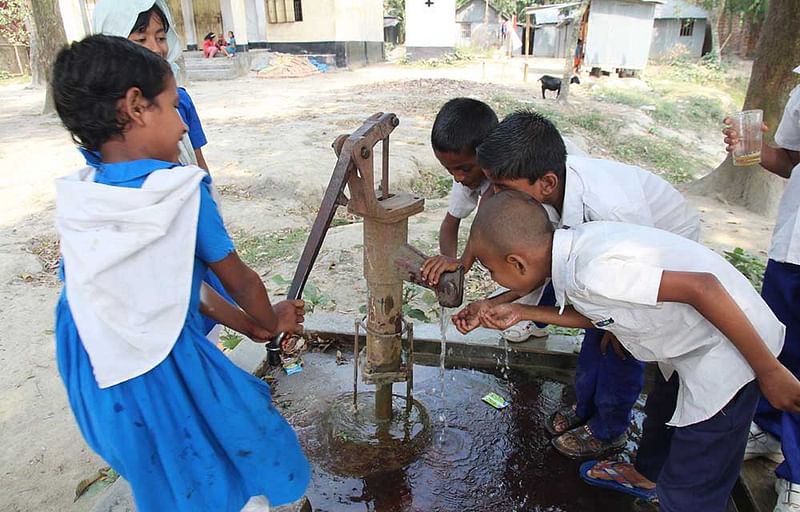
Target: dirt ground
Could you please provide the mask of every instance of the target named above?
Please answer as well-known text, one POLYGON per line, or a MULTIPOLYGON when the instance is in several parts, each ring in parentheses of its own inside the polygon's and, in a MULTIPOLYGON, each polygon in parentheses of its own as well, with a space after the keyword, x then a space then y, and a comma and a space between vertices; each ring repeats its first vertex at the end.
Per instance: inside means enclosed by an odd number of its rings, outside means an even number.
MULTIPOLYGON (((438 226, 446 207, 446 177, 429 148, 429 131, 436 111, 443 102, 456 95, 481 98, 500 108, 510 98, 533 109, 543 107, 568 114, 593 108, 632 127, 649 123, 640 109, 598 103, 591 93, 591 79, 572 89, 572 106, 560 106, 553 99, 542 100, 535 80, 541 73, 560 74, 562 61, 540 59, 531 63, 529 83, 522 83, 521 63, 492 62, 437 68, 386 65, 312 76, 304 79, 265 80, 246 78, 228 82, 198 82, 189 86, 210 142, 204 152, 222 196, 223 213, 228 227, 275 294, 283 291, 275 276, 291 279, 295 262, 335 162, 330 144, 337 135, 355 130, 366 117, 377 111, 394 111, 402 122, 392 135, 391 164, 393 187, 410 188, 430 196, 424 213, 412 218, 409 237, 425 251, 434 251, 438 226)), ((79 511, 91 508, 91 497, 72 502, 77 483, 105 465, 84 443, 74 423, 55 364, 52 315, 60 288, 53 273, 57 260, 53 222, 54 178, 75 171, 83 162, 56 117, 39 115, 44 92, 19 85, 0 85, 0 168, 4 169, 0 190, 0 361, 0 433, 1 511, 79 511)), ((366 288, 361 275, 361 225, 344 215, 330 233, 311 281, 318 289, 317 306, 353 316, 363 302, 366 288)), ((774 221, 706 197, 690 197, 703 219, 703 241, 717 251, 740 247, 765 257, 774 221)), ((696 148, 697 159, 708 170, 724 156, 718 130, 684 134, 671 132, 696 148)), ((588 153, 600 156, 610 155, 613 149, 597 144, 591 133, 578 127, 567 134, 588 153)), ((608 85, 619 80, 606 78, 608 85)))

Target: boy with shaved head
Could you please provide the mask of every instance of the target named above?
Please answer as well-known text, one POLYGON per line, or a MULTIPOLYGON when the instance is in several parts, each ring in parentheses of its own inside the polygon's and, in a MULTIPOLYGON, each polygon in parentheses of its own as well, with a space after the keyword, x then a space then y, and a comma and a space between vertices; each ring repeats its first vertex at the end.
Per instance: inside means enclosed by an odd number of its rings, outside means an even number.
MULTIPOLYGON (((613 333, 627 350, 640 361, 657 362, 665 379, 677 379, 677 390, 659 378, 645 405, 647 416, 636 464, 590 461, 581 467, 582 476, 591 484, 611 488, 647 499, 658 499, 662 512, 694 511, 723 512, 739 472, 760 387, 769 402, 781 410, 800 411, 800 383, 775 357, 782 347, 785 329, 744 276, 716 253, 691 240, 659 229, 613 222, 593 222, 555 231, 542 206, 521 192, 505 190, 486 202, 473 223, 469 243, 476 258, 490 271, 495 282, 523 295, 551 279, 561 308, 504 304, 480 311, 479 324, 496 329, 525 319, 578 328, 600 327, 613 333), (650 419, 666 416, 672 415, 667 424, 650 419)), ((469 330, 476 320, 465 313, 453 318, 460 331, 469 330)))

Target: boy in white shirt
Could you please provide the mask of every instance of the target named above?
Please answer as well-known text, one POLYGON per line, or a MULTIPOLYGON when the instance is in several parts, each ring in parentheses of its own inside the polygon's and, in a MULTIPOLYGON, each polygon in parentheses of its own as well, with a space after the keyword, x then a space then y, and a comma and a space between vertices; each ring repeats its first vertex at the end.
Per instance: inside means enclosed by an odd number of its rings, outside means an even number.
MULTIPOLYGON (((478 161, 497 189, 514 189, 525 193, 544 205, 554 227, 577 226, 589 221, 615 221, 659 228, 695 241, 699 235, 699 216, 678 191, 663 179, 643 169, 613 161, 568 155, 557 129, 549 120, 533 112, 522 111, 509 115, 478 148, 478 161)), ((576 404, 559 409, 548 421, 547 428, 554 436, 553 445, 561 453, 573 458, 598 457, 625 447, 632 408, 639 396, 643 383, 643 364, 633 358, 605 353, 602 341, 606 333, 600 329, 588 329, 585 334, 576 369, 576 404)), ((490 299, 495 304, 514 300, 516 294, 490 299)))
MULTIPOLYGON (((761 166, 773 173, 784 178, 790 179, 780 204, 761 295, 787 329, 786 344, 778 359, 797 376, 800 371, 800 274, 800 177, 800 85, 792 91, 775 135, 775 143, 780 147, 773 147, 763 143, 761 166)), ((745 457, 765 456, 781 463, 776 470, 778 499, 774 512, 800 512, 800 416, 777 410, 762 398, 758 406, 745 457)), ((726 136, 727 150, 732 151, 739 141, 737 132, 730 128, 723 130, 726 136)), ((794 71, 800 73, 800 66, 794 71)))
MULTIPOLYGON (((447 213, 441 224, 439 234, 440 255, 428 259, 423 266, 423 277, 430 272, 438 277, 442 268, 457 268, 463 264, 468 270, 472 261, 467 251, 461 258, 457 258, 458 232, 461 221, 466 218, 478 207, 481 200, 491 196, 494 191, 491 184, 477 163, 475 149, 498 124, 497 116, 490 106, 481 101, 470 98, 454 98, 445 103, 437 114, 431 132, 431 143, 435 156, 453 178, 447 213)), ((503 336, 510 342, 523 342, 532 336, 541 337, 547 334, 543 326, 538 326, 531 322, 523 322, 504 331, 503 336)), ((551 292, 541 300, 545 303, 554 304, 554 299, 551 292)))
MULTIPOLYGON (((661 512, 724 512, 741 465, 752 416, 759 398, 758 385, 771 404, 780 409, 800 412, 800 383, 775 357, 782 347, 785 329, 744 276, 717 254, 691 240, 658 229, 613 222, 593 222, 554 231, 542 206, 518 191, 501 191, 484 204, 473 224, 469 242, 476 258, 489 269, 495 281, 519 294, 525 294, 551 278, 560 308, 503 304, 480 311, 478 323, 496 329, 525 319, 581 328, 599 327, 610 331, 635 358, 658 363, 664 377, 679 382, 669 425, 646 422, 635 466, 622 462, 584 463, 580 472, 589 483, 649 499, 657 497, 661 512)), ((468 310, 455 315, 454 322, 461 332, 471 330, 475 320, 468 310)), ((675 389, 659 378, 652 396, 669 395, 675 389)), ((667 399, 652 405, 649 397, 646 409, 671 405, 667 399)))

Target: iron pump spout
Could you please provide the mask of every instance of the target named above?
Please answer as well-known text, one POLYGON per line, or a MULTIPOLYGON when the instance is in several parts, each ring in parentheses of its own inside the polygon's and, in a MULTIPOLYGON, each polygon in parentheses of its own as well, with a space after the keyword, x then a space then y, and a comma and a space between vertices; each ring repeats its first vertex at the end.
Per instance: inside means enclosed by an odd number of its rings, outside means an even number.
MULTIPOLYGON (((389 193, 389 134, 400 124, 397 115, 390 113, 376 113, 352 134, 339 136, 332 145, 338 160, 288 293, 290 299, 299 298, 337 208, 346 205, 349 212, 363 218, 364 240, 364 272, 368 289, 366 325, 366 345, 361 365, 363 381, 376 386, 376 415, 378 419, 389 419, 392 415, 392 383, 405 381, 407 385, 407 408, 411 398, 413 357, 406 357, 404 363, 400 353, 411 354, 413 342, 409 339, 405 349, 403 344, 404 320, 402 314, 403 280, 427 286, 421 279, 420 270, 426 256, 408 244, 408 218, 424 210, 424 198, 404 191, 389 193), (375 190, 375 146, 381 142, 381 163, 380 186, 375 190), (350 194, 349 198, 343 193, 346 186, 350 194)), ((434 290, 441 305, 448 307, 458 307, 463 301, 464 270, 443 274, 434 290)), ((269 345, 267 362, 272 365, 280 364, 280 336, 269 345)), ((356 340, 355 370, 357 374, 360 359, 356 340)), ((257 374, 266 372, 267 366, 262 365, 257 374)))

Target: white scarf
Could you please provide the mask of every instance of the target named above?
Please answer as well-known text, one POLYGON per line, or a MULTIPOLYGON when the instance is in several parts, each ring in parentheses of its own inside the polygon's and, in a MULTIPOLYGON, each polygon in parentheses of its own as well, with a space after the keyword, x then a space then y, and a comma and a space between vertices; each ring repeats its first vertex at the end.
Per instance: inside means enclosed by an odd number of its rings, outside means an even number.
MULTIPOLYGON (((166 0, 102 0, 96 6, 93 16, 93 33, 128 38, 140 13, 148 10, 155 5, 163 12, 170 26, 166 34, 168 47, 167 61, 171 67, 178 84, 183 84, 182 72, 176 62, 182 54, 182 45, 177 35, 177 30, 166 0)), ((179 143, 179 161, 186 165, 197 165, 197 159, 188 134, 184 134, 179 143)))
POLYGON ((88 354, 99 387, 106 388, 146 373, 167 357, 185 324, 190 298, 200 200, 199 183, 207 173, 198 167, 189 166, 154 171, 140 189, 110 186, 94 183, 94 168, 88 167, 71 176, 57 180, 56 227, 59 234, 64 264, 66 293, 79 335, 88 354))

